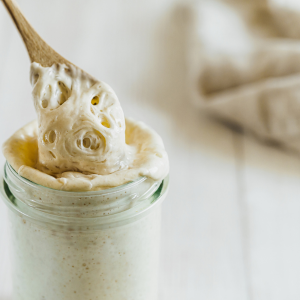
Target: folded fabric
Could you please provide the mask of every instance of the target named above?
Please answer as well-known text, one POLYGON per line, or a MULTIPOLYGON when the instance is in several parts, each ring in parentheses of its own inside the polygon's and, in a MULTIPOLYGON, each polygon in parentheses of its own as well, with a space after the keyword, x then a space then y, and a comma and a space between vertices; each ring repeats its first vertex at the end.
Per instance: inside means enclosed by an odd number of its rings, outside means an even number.
POLYGON ((194 14, 193 31, 191 35, 190 56, 190 70, 192 87, 195 103, 204 110, 206 110, 222 119, 238 125, 253 133, 264 140, 277 142, 288 148, 300 151, 300 12, 282 7, 266 1, 245 0, 237 1, 215 1, 210 0, 197 3, 193 8, 194 14))

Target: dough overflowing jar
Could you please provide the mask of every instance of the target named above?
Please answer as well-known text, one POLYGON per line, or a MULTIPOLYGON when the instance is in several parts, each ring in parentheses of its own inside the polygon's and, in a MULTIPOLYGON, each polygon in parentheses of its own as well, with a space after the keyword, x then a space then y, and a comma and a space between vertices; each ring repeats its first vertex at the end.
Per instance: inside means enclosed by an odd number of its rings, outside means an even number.
POLYGON ((141 177, 134 181, 121 186, 100 191, 84 192, 72 192, 55 190, 38 185, 18 175, 7 162, 4 169, 4 180, 1 180, 0 187, 3 198, 10 209, 9 214, 11 226, 11 249, 13 272, 13 282, 14 300, 101 300, 157 300, 158 273, 160 234, 161 204, 167 194, 168 182, 168 177, 158 183, 146 177, 141 177))

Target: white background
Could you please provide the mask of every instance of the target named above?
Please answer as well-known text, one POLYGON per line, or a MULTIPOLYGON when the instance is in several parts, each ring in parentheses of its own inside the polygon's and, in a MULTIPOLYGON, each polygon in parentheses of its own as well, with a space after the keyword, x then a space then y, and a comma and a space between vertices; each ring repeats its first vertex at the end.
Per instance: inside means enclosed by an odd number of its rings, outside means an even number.
MULTIPOLYGON (((163 217, 162 256, 160 278, 160 300, 279 300, 300 299, 300 159, 270 147, 262 145, 203 116, 192 105, 187 87, 186 42, 188 27, 188 16, 182 5, 173 0, 62 0, 18 0, 23 12, 41 35, 51 46, 68 59, 99 79, 108 82, 116 91, 126 115, 146 122, 162 136, 170 158, 171 170, 171 182, 169 195, 163 206, 163 217)), ((29 81, 29 61, 25 48, 4 7, 0 4, 0 145, 4 142, 12 133, 35 117, 29 81)), ((0 200, 0 300, 8 300, 11 289, 7 233, 8 225, 5 205, 0 200)), ((4 164, 4 158, 0 155, 0 164, 4 164)))

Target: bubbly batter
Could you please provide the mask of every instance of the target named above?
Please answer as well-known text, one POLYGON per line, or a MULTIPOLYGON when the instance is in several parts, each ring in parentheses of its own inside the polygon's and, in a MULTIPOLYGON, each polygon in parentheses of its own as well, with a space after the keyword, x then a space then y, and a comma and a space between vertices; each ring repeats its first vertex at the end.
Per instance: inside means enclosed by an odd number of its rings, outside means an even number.
POLYGON ((129 119, 125 120, 123 112, 117 97, 113 90, 105 83, 86 76, 81 70, 73 66, 55 65, 49 68, 45 68, 34 62, 31 66, 31 83, 33 87, 33 98, 38 120, 30 123, 15 133, 3 146, 4 155, 13 168, 22 176, 41 185, 56 189, 77 191, 97 190, 120 185, 142 176, 147 176, 155 180, 162 180, 168 173, 168 158, 161 138, 151 129, 143 123, 129 119))

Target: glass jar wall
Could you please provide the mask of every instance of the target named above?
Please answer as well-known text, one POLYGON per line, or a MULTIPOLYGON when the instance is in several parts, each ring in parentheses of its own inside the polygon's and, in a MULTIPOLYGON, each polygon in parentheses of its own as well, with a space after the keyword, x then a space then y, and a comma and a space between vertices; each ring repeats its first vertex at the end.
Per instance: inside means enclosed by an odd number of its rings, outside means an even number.
POLYGON ((11 249, 13 269, 13 280, 14 300, 70 300, 94 299, 125 300, 157 300, 158 271, 160 234, 161 204, 166 195, 168 186, 168 177, 160 182, 154 182, 148 178, 143 177, 124 185, 106 190, 89 192, 72 192, 55 190, 40 186, 19 176, 7 162, 0 188, 4 200, 10 209, 9 216, 11 227, 11 249))

